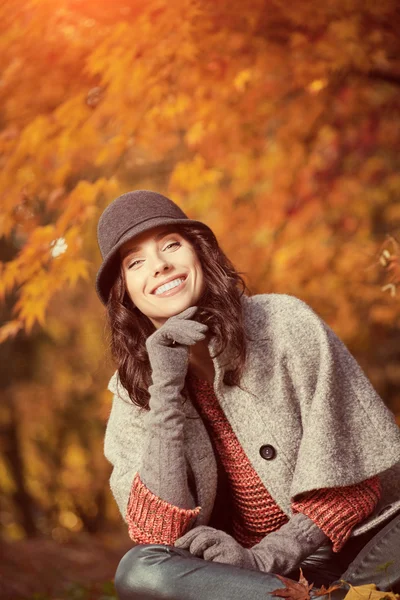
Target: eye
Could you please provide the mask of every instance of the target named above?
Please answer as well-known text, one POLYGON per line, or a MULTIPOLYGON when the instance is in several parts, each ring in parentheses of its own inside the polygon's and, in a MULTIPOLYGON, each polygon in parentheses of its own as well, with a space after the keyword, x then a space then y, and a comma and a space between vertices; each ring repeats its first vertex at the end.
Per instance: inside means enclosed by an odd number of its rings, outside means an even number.
POLYGON ((129 269, 134 268, 140 263, 142 262, 142 260, 136 259, 129 263, 127 268, 129 269))
POLYGON ((173 247, 175 247, 177 248, 181 246, 181 243, 179 241, 175 241, 175 242, 168 243, 163 249, 164 251, 169 249, 173 247))

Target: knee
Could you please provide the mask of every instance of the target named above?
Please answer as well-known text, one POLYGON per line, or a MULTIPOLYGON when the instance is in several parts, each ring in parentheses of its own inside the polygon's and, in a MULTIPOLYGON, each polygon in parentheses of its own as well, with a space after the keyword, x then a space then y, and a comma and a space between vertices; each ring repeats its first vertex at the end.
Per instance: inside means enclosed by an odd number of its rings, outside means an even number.
POLYGON ((120 600, 155 600, 161 597, 163 589, 165 590, 165 583, 163 580, 163 569, 159 568, 160 564, 169 557, 169 547, 161 545, 136 545, 124 555, 118 566, 115 577, 115 587, 120 600))

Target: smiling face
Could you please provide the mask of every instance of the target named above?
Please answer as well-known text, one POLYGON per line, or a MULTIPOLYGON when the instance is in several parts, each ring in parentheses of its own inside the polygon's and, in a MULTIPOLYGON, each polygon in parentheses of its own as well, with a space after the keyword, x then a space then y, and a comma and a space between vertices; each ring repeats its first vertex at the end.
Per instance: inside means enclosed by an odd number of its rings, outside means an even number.
POLYGON ((120 255, 127 293, 136 307, 152 321, 156 328, 160 327, 168 318, 181 312, 187 308, 196 305, 204 290, 205 284, 202 267, 192 244, 170 227, 160 226, 149 230, 126 242, 120 249, 120 255))

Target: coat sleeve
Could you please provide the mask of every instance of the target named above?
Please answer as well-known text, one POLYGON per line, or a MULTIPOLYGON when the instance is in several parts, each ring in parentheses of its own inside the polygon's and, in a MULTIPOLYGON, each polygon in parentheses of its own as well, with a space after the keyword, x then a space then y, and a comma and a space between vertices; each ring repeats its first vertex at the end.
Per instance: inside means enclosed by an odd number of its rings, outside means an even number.
POLYGON ((292 310, 287 311, 284 333, 286 337, 287 363, 293 381, 300 407, 302 435, 291 487, 291 497, 316 489, 352 485, 374 476, 390 468, 400 461, 400 432, 393 415, 385 405, 354 358, 341 341, 329 327, 308 305, 297 299, 292 298, 292 310))
POLYGON ((110 486, 122 516, 126 519, 126 511, 133 481, 139 467, 145 438, 144 411, 133 405, 126 391, 119 382, 118 378, 116 374, 110 380, 108 389, 114 394, 111 411, 107 424, 104 443, 104 452, 105 456, 112 466, 110 481, 110 486))
POLYGON ((142 482, 138 473, 141 465, 147 439, 146 422, 146 416, 147 412, 132 404, 126 391, 119 382, 118 378, 115 374, 109 383, 109 389, 114 393, 112 407, 106 430, 104 448, 105 456, 113 467, 110 479, 110 486, 121 513, 127 523, 130 537, 137 543, 156 543, 171 544, 185 532, 199 512, 201 508, 187 509, 180 508, 166 502, 150 491, 142 482))

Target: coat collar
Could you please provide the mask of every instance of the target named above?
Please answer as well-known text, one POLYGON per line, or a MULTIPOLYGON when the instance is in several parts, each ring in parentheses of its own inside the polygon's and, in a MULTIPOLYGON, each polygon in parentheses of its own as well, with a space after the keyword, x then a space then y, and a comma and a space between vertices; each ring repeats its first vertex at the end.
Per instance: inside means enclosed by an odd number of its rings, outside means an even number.
MULTIPOLYGON (((216 392, 221 391, 224 386, 223 380, 225 373, 229 368, 234 358, 235 358, 233 349, 228 345, 219 356, 216 356, 213 360, 215 372, 214 385, 214 389, 216 392)), ((214 356, 216 352, 216 340, 214 336, 210 341, 208 345, 210 356, 214 356)), ((248 307, 249 297, 243 295, 241 298, 242 310, 244 311, 244 318, 246 316, 246 308, 248 307)), ((249 333, 249 323, 244 319, 244 325, 245 333, 249 333)))

